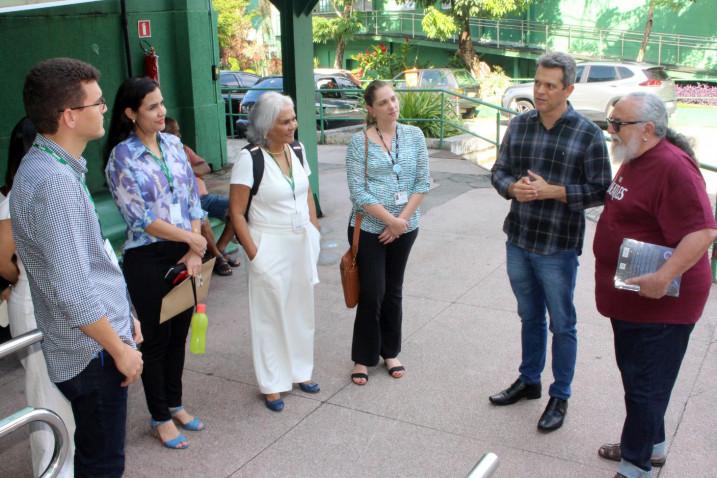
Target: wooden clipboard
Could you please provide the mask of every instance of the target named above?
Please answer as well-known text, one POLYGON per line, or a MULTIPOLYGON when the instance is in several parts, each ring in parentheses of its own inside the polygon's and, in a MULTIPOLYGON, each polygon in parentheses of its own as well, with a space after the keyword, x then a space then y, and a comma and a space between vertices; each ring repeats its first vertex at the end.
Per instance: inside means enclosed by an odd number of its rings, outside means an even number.
MULTIPOLYGON (((160 315, 160 324, 191 308, 195 305, 191 281, 189 277, 169 291, 162 299, 162 305, 160 315)), ((212 276, 213 268, 217 258, 213 258, 202 264, 201 272, 195 279, 196 284, 197 302, 202 303, 207 297, 212 276)))

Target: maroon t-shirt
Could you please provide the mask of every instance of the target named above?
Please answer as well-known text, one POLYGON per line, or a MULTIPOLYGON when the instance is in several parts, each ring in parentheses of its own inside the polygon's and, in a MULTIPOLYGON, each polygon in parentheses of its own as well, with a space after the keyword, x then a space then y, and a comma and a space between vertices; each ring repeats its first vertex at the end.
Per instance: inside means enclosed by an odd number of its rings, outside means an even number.
POLYGON ((674 248, 689 233, 710 228, 717 228, 703 180, 697 168, 683 151, 663 139, 655 147, 621 167, 607 192, 604 209, 597 225, 593 248, 596 260, 595 282, 597 308, 602 315, 612 318, 632 322, 684 324, 694 324, 701 315, 711 287, 711 272, 706 252, 696 264, 682 275, 679 297, 664 297, 658 300, 641 297, 638 293, 615 288, 614 281, 620 246, 624 237, 674 248))

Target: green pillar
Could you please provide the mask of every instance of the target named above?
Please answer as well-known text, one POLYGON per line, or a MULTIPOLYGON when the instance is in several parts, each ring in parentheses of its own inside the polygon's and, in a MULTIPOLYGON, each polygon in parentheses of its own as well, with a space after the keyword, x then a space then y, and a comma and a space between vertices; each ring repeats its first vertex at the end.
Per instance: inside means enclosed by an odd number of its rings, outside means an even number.
POLYGON ((272 0, 281 13, 281 38, 284 87, 286 93, 292 97, 295 103, 298 123, 298 133, 299 139, 305 146, 308 161, 313 173, 310 177, 310 181, 317 207, 320 214, 319 197, 319 180, 317 154, 315 97, 315 85, 313 79, 313 48, 311 11, 318 0, 272 0))

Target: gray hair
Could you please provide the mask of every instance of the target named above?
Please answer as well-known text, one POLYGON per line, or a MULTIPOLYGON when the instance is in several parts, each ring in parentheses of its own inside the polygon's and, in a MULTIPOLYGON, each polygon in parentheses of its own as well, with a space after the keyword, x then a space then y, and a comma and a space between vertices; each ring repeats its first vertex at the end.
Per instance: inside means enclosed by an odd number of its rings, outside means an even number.
POLYGON ((668 126, 668 115, 663 100, 653 93, 641 92, 633 92, 625 96, 624 99, 633 99, 637 101, 637 113, 640 120, 653 123, 655 128, 655 135, 660 138, 666 137, 668 126))
POLYGON ((566 88, 576 82, 576 62, 571 55, 561 52, 551 52, 544 54, 537 59, 537 66, 545 68, 560 68, 563 73, 563 80, 562 78, 563 87, 566 88))
POLYGON ((663 100, 653 93, 641 92, 634 92, 627 95, 622 99, 635 99, 637 104, 636 109, 640 120, 653 123, 655 130, 655 135, 659 138, 665 138, 671 143, 685 152, 698 168, 696 155, 690 138, 668 127, 668 114, 663 100))
POLYGON ((294 107, 294 102, 290 97, 274 91, 268 91, 263 94, 255 104, 251 110, 248 118, 249 124, 247 130, 246 136, 249 142, 261 146, 267 146, 267 141, 266 137, 268 133, 272 128, 281 110, 288 106, 294 107))

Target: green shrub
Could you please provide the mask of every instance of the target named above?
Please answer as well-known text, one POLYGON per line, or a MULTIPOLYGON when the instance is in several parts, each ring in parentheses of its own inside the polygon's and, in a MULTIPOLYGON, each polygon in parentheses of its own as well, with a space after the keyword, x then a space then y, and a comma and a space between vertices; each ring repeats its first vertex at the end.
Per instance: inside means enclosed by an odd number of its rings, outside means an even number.
MULTIPOLYGON (((431 137, 436 138, 440 137, 441 127, 441 94, 430 92, 399 92, 400 104, 400 119, 402 123, 416 126, 420 128, 426 137, 431 137), (431 119, 435 121, 408 121, 404 118, 421 119, 431 119)), ((443 117, 446 122, 444 128, 444 136, 452 136, 460 133, 460 130, 450 125, 448 122, 461 124, 457 110, 456 102, 446 95, 443 107, 443 117)))

